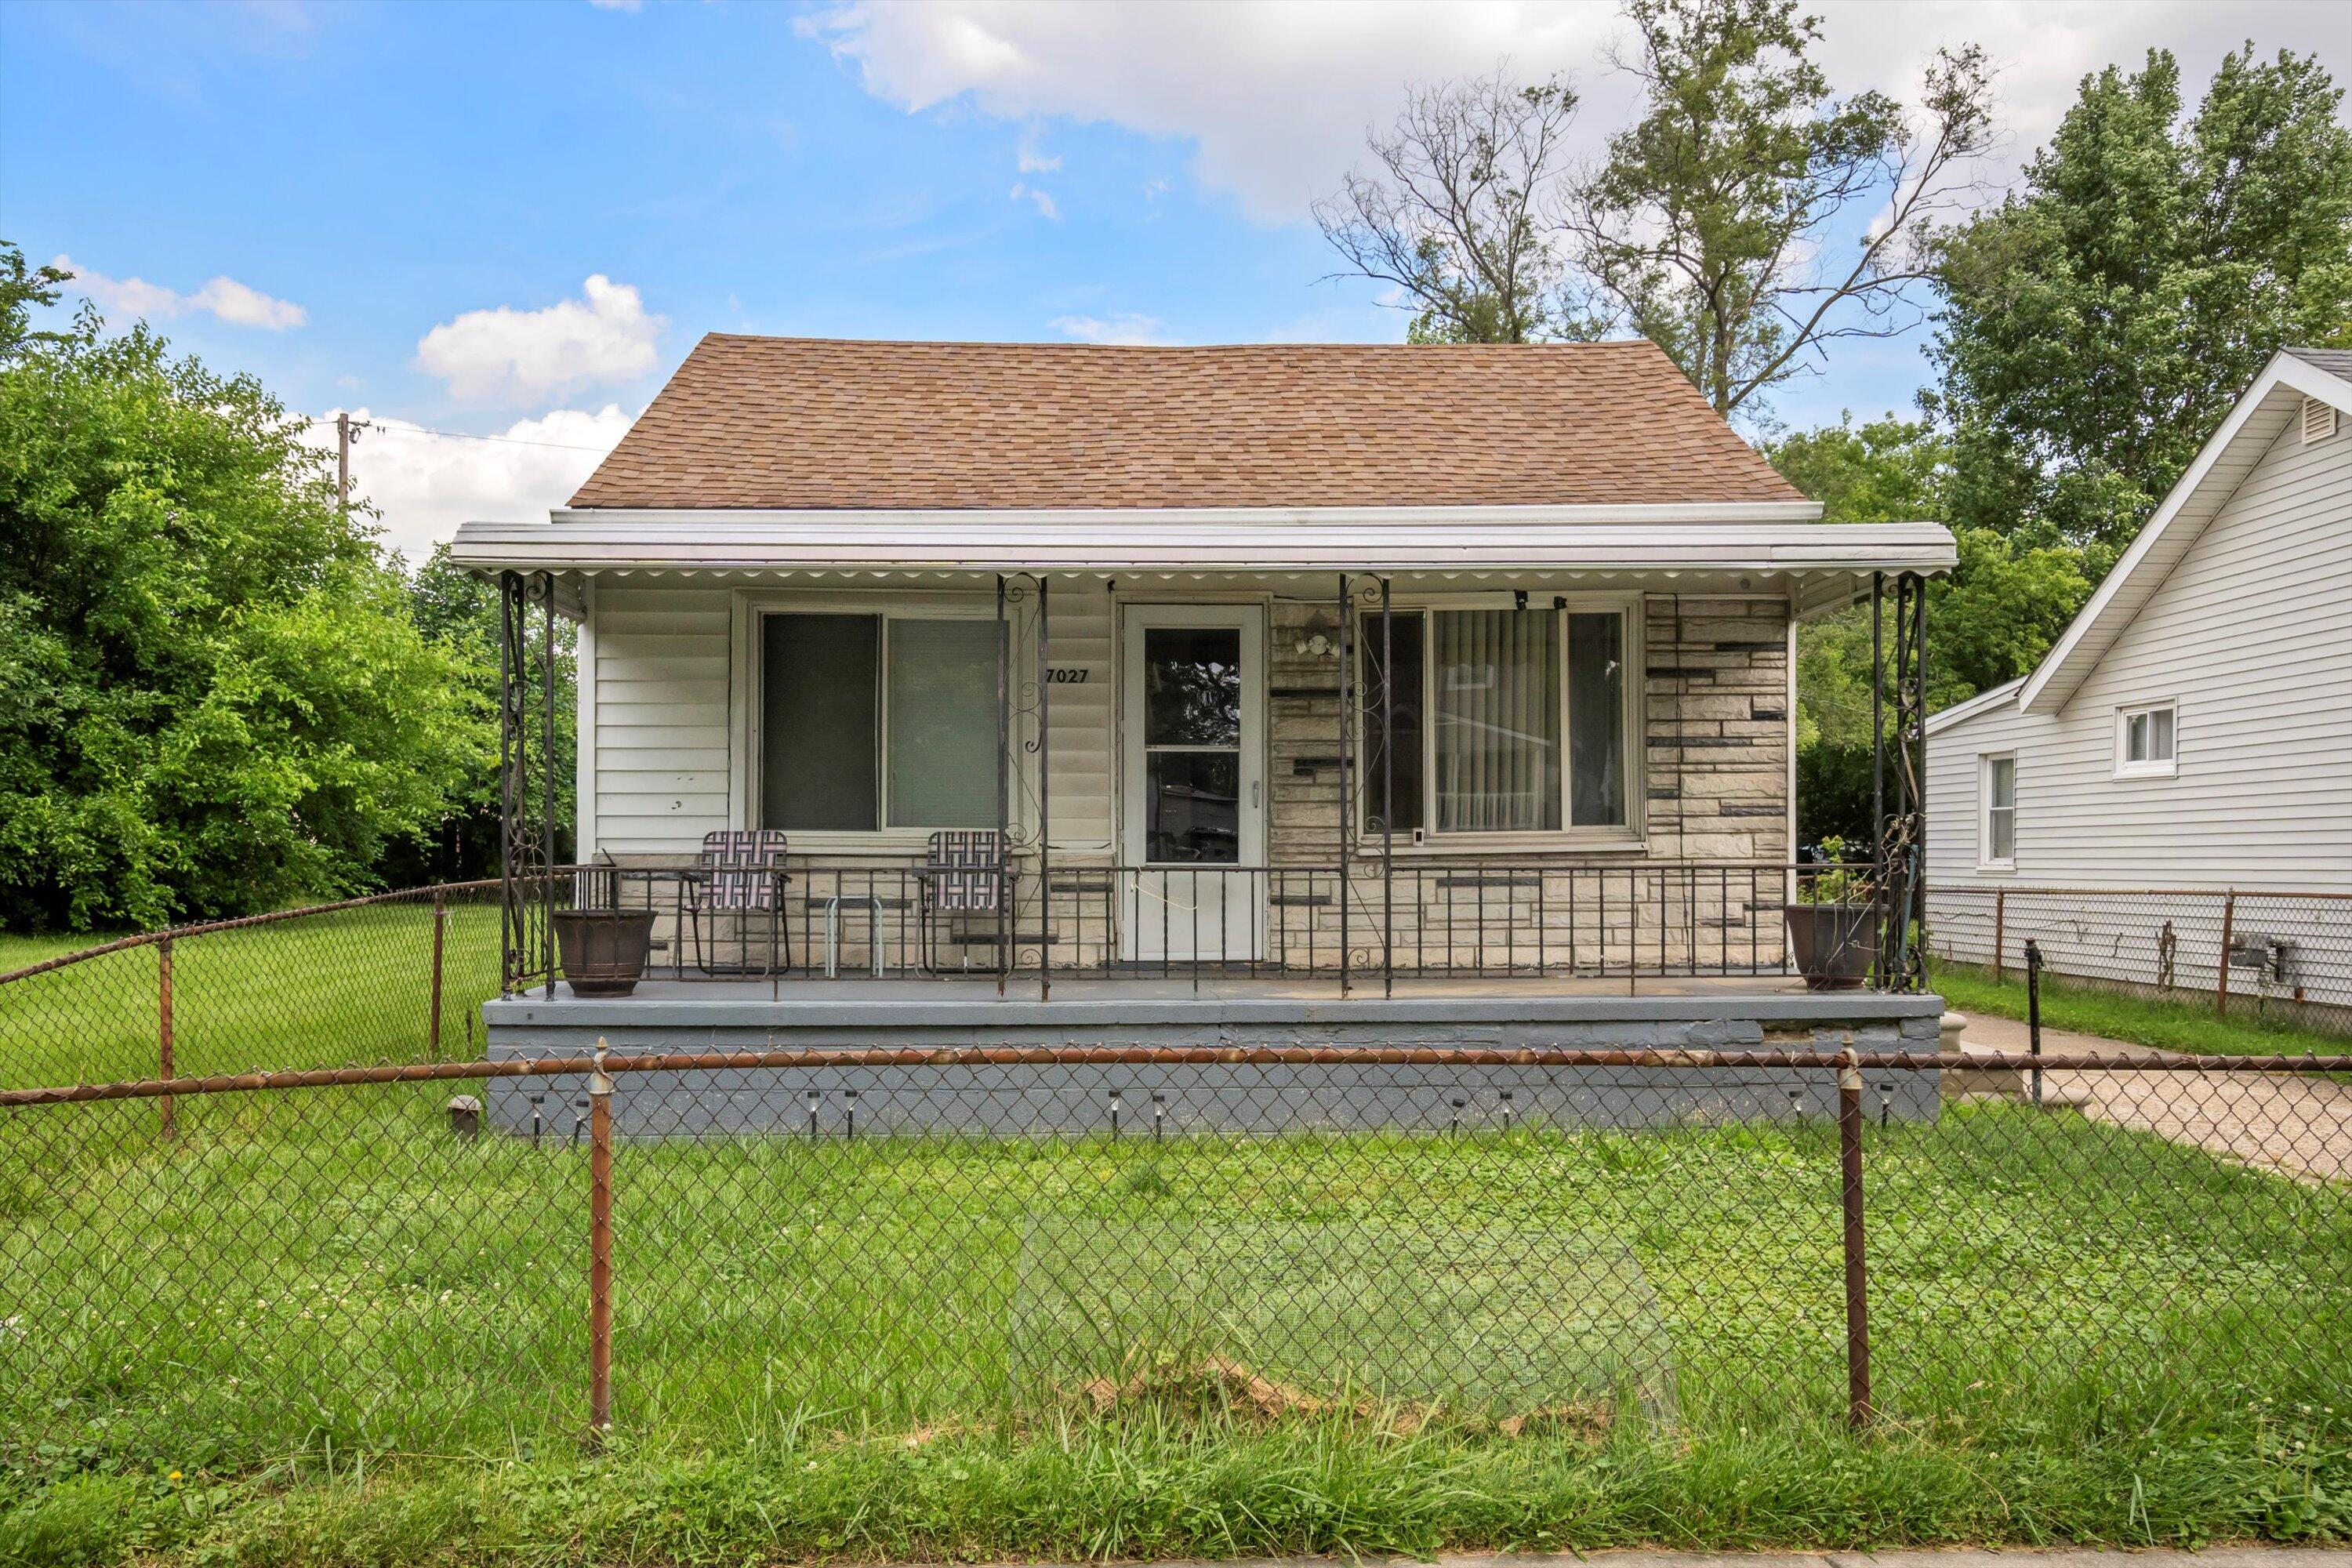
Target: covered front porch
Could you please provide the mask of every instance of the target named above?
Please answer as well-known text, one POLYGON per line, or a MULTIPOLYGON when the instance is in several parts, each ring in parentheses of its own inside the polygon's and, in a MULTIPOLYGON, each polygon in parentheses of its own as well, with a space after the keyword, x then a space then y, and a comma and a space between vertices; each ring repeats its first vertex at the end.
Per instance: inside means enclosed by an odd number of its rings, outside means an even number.
POLYGON ((1343 572, 1219 562, 1184 572, 1127 545, 1089 564, 1008 560, 1003 572, 845 561, 840 540, 760 567, 600 560, 584 527, 515 531, 565 542, 562 564, 504 564, 506 991, 561 1003, 558 914, 572 908, 642 911, 652 918, 645 999, 676 986, 757 984, 780 1007, 830 985, 911 998, 908 986, 973 981, 1000 995, 1139 1002, 1171 989, 1191 996, 1656 994, 1664 982, 1704 981, 1766 997, 1800 988, 1817 959, 1791 931, 1843 906, 1833 936, 1855 978, 1885 994, 1920 989, 1917 769, 1926 574, 1934 552, 1857 537, 1853 559, 1774 563, 1771 528, 1745 529, 1738 550, 1681 526, 1684 564, 1401 565, 1343 572), (1802 857, 1794 840, 1794 624, 1860 596, 1879 631, 1880 827, 1875 843, 1835 867, 1802 857), (562 783, 553 756, 554 626, 567 617, 579 627, 578 858, 554 857, 562 783))

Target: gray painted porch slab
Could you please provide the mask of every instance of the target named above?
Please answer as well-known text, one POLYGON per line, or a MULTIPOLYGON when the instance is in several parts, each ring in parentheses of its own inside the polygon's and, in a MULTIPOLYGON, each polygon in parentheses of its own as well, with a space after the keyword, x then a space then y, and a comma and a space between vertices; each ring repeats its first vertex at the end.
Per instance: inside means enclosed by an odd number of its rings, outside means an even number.
MULTIPOLYGON (((1034 977, 999 999, 992 982, 783 981, 663 981, 646 982, 632 998, 509 997, 484 1006, 490 1057, 591 1055, 601 1040, 614 1053, 808 1047, 1409 1045, 1724 1047, 1853 1044, 1863 1052, 1935 1049, 1941 1000, 1932 995, 1804 992, 1772 982, 1642 982, 1648 994, 1623 995, 1624 983, 1439 983, 1340 1000, 1330 982, 1174 982, 1109 980, 1057 983, 1051 1001, 1037 997, 1034 977)), ((1222 1063, 773 1068, 620 1075, 614 1095, 617 1131, 635 1137, 785 1132, 845 1134, 854 1105, 858 1131, 1108 1132, 1116 1112, 1124 1130, 1264 1133, 1375 1128, 1440 1130, 1534 1123, 1622 1127, 1834 1115, 1834 1074, 1821 1069, 1222 1063)), ((527 1130, 535 1093, 547 1131, 564 1134, 585 1078, 492 1081, 487 1108, 495 1125, 527 1130)), ((1937 1073, 1865 1069, 1865 1106, 1873 1116, 1934 1117, 1939 1101, 1937 1073)))

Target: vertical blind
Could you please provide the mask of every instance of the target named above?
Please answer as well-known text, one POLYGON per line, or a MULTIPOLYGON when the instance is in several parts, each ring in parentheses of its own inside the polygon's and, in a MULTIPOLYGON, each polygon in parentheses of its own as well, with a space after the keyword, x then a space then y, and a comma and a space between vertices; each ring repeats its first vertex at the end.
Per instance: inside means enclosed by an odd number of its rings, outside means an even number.
POLYGON ((1433 696, 1435 722, 1436 827, 1439 832, 1548 830, 1560 826, 1560 771, 1558 615, 1500 610, 1437 611, 1431 617, 1433 696))

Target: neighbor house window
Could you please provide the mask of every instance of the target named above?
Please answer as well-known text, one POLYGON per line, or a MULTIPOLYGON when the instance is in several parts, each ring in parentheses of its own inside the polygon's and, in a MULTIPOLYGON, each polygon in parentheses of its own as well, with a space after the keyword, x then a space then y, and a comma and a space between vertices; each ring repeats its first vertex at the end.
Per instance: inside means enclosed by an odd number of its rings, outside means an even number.
POLYGON ((2171 776, 2175 772, 2177 712, 2173 703, 2123 709, 2117 714, 2116 757, 2116 776, 2171 776))
POLYGON ((1988 755, 1981 759, 1980 797, 1982 809, 1980 826, 1981 862, 1988 867, 2010 868, 2014 866, 2016 834, 2016 762, 2013 755, 1988 755))
POLYGON ((996 751, 1000 626, 994 619, 919 618, 863 614, 781 613, 762 616, 761 647, 761 824, 791 831, 864 831, 996 826, 1000 774, 996 751))
POLYGON ((1364 775, 1367 827, 1437 836, 1628 826, 1626 631, 1622 611, 1498 608, 1398 610, 1391 617, 1386 644, 1392 669, 1388 706, 1391 733, 1384 733, 1381 683, 1383 649, 1381 616, 1362 618, 1364 775))

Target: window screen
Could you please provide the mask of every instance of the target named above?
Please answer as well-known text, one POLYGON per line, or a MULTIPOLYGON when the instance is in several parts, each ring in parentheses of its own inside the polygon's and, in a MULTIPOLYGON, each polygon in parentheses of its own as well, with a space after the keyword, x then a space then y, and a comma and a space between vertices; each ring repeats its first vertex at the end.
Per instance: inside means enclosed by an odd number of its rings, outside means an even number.
POLYGON ((889 622, 887 643, 887 798, 890 826, 903 828, 994 827, 998 822, 997 708, 999 625, 995 620, 898 620, 889 622))
POLYGON ((879 789, 878 749, 880 621, 873 616, 786 614, 762 616, 761 679, 761 803, 763 826, 802 831, 871 831, 878 826, 879 789))

